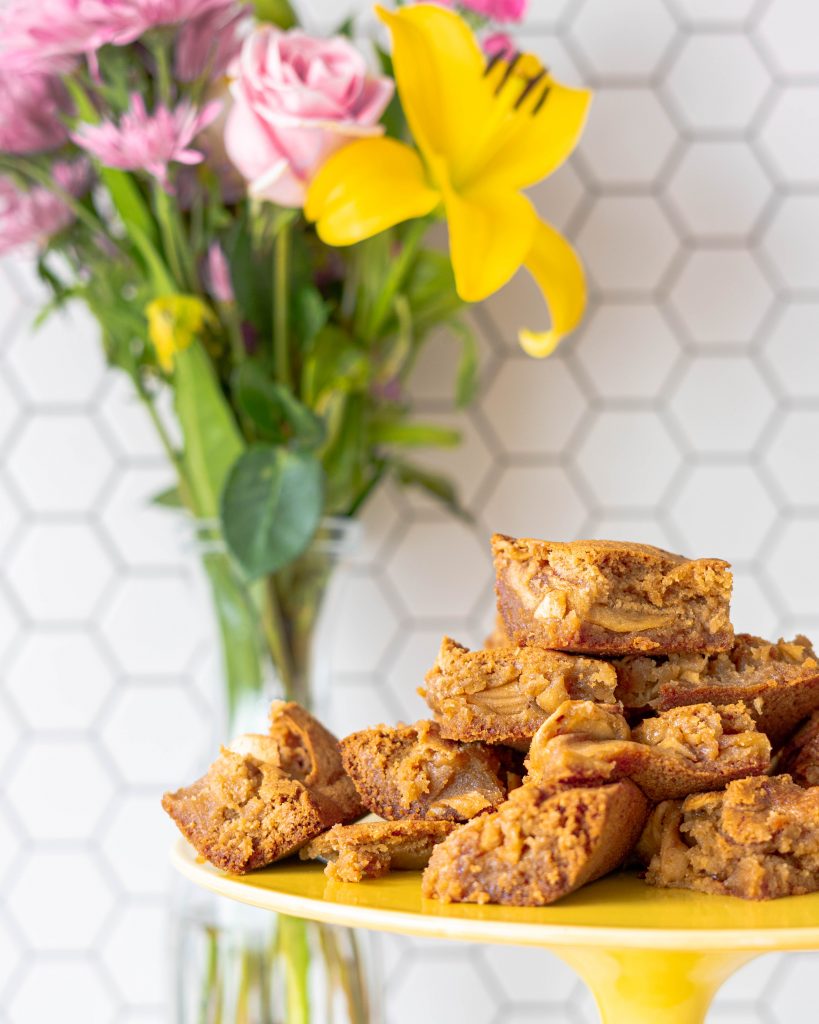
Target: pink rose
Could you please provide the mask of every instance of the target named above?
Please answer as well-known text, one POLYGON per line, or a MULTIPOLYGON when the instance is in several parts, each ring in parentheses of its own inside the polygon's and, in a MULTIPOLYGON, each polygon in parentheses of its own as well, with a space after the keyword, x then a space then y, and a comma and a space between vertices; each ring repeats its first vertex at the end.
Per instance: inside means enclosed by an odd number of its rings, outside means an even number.
POLYGON ((257 29, 245 42, 234 68, 231 90, 234 102, 227 119, 225 139, 227 154, 249 183, 250 194, 290 208, 303 205, 306 188, 316 171, 331 154, 355 138, 381 134, 384 128, 377 123, 394 92, 392 79, 369 76, 363 57, 345 38, 315 39, 298 30, 284 32, 269 25, 257 29))

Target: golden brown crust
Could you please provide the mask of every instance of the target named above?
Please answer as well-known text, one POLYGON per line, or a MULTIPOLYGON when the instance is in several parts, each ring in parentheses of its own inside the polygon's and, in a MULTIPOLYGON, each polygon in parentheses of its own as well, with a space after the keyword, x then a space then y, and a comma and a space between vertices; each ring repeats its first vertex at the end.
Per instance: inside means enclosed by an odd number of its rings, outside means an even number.
POLYGON ((471 651, 446 636, 442 642, 436 663, 426 676, 426 688, 419 691, 435 714, 444 737, 468 742, 481 741, 526 747, 538 728, 563 701, 569 699, 613 700, 617 674, 611 665, 599 660, 537 648, 498 647, 490 650, 471 651))
POLYGON ((777 757, 777 771, 791 775, 794 782, 803 787, 819 786, 819 711, 816 711, 795 733, 777 757))
POLYGON ((290 855, 304 843, 336 823, 352 821, 364 812, 351 781, 344 773, 336 739, 303 709, 292 703, 275 702, 271 710, 271 735, 244 734, 223 750, 205 775, 191 785, 164 795, 161 805, 200 854, 220 869, 242 874, 290 855))
POLYGON ((464 744, 442 738, 437 723, 422 721, 412 726, 391 727, 382 725, 355 733, 342 740, 340 746, 343 763, 363 802, 369 810, 389 820, 405 818, 426 818, 465 821, 500 804, 506 797, 507 787, 499 755, 482 744, 464 744))
POLYGON ((299 857, 303 860, 319 859, 328 861, 324 874, 339 881, 354 882, 381 877, 391 870, 420 870, 426 866, 435 845, 443 840, 456 826, 454 822, 412 819, 397 821, 368 821, 345 826, 339 825, 313 840, 300 850, 299 857))
POLYGON ((518 644, 592 654, 613 655, 725 650, 731 645, 733 634, 729 613, 732 580, 728 563, 718 559, 690 560, 651 546, 608 541, 551 542, 496 534, 492 539, 498 608, 508 631, 518 644))
POLYGON ((724 792, 705 793, 657 806, 636 849, 648 864, 647 883, 661 887, 683 888, 756 900, 799 895, 819 890, 819 788, 804 789, 794 784, 788 775, 738 780, 730 783, 724 792))
POLYGON ((764 732, 775 746, 783 742, 798 724, 819 706, 819 662, 809 640, 801 635, 790 641, 780 640, 774 643, 746 634, 737 634, 730 650, 716 654, 671 655, 667 658, 629 657, 614 662, 618 677, 617 697, 626 707, 648 707, 661 711, 683 705, 708 702, 722 704, 744 701, 756 718, 759 731, 764 732))
POLYGON ((615 869, 624 859, 642 831, 648 809, 647 800, 634 785, 627 781, 600 786, 566 789, 527 784, 515 791, 497 811, 474 820, 458 829, 435 848, 421 883, 424 896, 448 902, 492 903, 522 906, 544 906, 615 869))
POLYGON ((534 737, 527 762, 530 779, 543 784, 556 779, 567 783, 580 780, 611 781, 628 777, 654 802, 719 788, 732 780, 766 772, 770 765, 770 745, 766 737, 756 731, 755 723, 742 704, 719 707, 705 704, 673 709, 630 729, 618 706, 606 706, 584 701, 567 701, 547 721, 534 737))

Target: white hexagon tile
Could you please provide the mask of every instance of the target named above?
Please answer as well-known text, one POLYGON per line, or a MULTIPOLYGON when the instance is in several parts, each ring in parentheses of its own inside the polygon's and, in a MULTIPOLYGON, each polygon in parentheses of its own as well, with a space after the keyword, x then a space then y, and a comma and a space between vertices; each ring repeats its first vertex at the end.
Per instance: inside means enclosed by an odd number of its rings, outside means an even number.
MULTIPOLYGON (((416 689, 445 631, 476 645, 492 618, 487 536, 495 528, 534 535, 631 537, 696 553, 724 555, 735 563, 736 624, 765 633, 819 630, 819 448, 819 5, 800 0, 530 0, 530 21, 516 36, 567 80, 592 84, 598 95, 577 155, 533 195, 543 216, 571 236, 587 263, 591 289, 590 311, 577 335, 550 361, 532 364, 516 348, 516 327, 545 317, 525 274, 476 313, 484 375, 477 403, 465 414, 446 408, 458 348, 444 340, 420 362, 412 393, 427 414, 464 431, 463 450, 429 457, 430 468, 452 471, 475 518, 471 526, 449 520, 425 500, 387 489, 365 510, 362 543, 335 585, 324 653, 332 669, 330 715, 337 730, 424 714, 416 689)), ((106 374, 93 323, 80 308, 33 331, 37 288, 23 263, 0 264, 0 621, 0 1021, 41 1024, 81 1005, 83 1021, 158 1024, 172 1020, 166 950, 170 829, 157 807, 160 790, 201 766, 213 741, 218 673, 203 589, 191 567, 191 542, 166 514, 145 502, 169 483, 161 449, 123 381, 106 374), (43 819, 35 798, 49 793, 56 811, 43 819)), ((595 1024, 597 1012, 576 977, 552 957, 529 950, 469 948, 390 937, 382 942, 387 1024, 417 1021, 595 1024)), ((726 984, 708 1024, 787 1024, 815 1011, 815 955, 764 957, 726 984)), ((365 1, 308 0, 311 25, 323 26, 365 1)))

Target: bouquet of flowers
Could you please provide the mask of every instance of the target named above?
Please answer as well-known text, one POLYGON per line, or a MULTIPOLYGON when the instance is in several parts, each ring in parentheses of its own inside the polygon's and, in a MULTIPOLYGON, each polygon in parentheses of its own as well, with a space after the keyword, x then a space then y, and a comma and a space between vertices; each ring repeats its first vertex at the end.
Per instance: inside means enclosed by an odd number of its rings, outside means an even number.
POLYGON ((522 191, 551 173, 577 144, 590 94, 558 84, 532 55, 518 53, 492 22, 520 19, 525 0, 466 0, 456 5, 409 4, 376 13, 392 37, 392 48, 354 42, 354 24, 345 23, 332 38, 314 38, 300 28, 286 0, 51 0, 12 0, 0 9, 0 251, 29 248, 56 307, 69 300, 85 301, 100 325, 108 362, 129 376, 163 443, 178 480, 159 500, 188 509, 198 525, 223 636, 230 707, 261 685, 259 630, 288 696, 306 700, 303 656, 328 571, 315 548, 329 517, 353 517, 387 478, 424 489, 458 510, 450 482, 416 465, 411 452, 419 447, 456 445, 457 433, 416 419, 405 387, 422 348, 441 326, 455 333, 464 346, 453 394, 458 405, 468 403, 476 383, 476 349, 463 309, 500 289, 522 265, 536 278, 551 314, 548 330, 520 330, 520 343, 532 356, 547 356, 581 317, 585 296, 582 268, 568 243, 539 217, 522 191), (449 255, 426 242, 429 226, 442 219, 448 226, 449 255), (160 395, 170 390, 182 444, 176 445, 160 395))

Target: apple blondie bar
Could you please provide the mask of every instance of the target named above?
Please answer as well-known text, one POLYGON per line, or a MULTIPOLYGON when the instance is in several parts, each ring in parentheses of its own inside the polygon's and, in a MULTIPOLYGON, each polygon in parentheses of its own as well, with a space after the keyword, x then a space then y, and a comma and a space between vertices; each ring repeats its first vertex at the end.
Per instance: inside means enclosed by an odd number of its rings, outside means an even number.
POLYGON ((649 657, 626 657, 615 662, 618 677, 617 698, 628 708, 652 708, 660 711, 687 704, 709 702, 724 704, 743 700, 756 716, 758 729, 768 735, 775 746, 782 742, 804 718, 819 707, 819 663, 809 640, 800 635, 791 641, 780 640, 774 643, 746 634, 738 634, 730 650, 715 654, 674 654, 659 660, 649 657))
POLYGON ((380 877, 392 870, 419 870, 426 866, 435 845, 447 837, 457 825, 453 821, 408 819, 397 821, 369 821, 335 826, 309 843, 298 852, 301 860, 321 859, 328 862, 324 873, 337 881, 354 882, 380 877))
POLYGON ((755 722, 742 703, 720 707, 704 704, 676 708, 649 719, 631 729, 618 706, 596 704, 589 701, 567 701, 537 730, 527 758, 528 779, 544 785, 551 781, 611 781, 628 777, 654 802, 719 788, 732 780, 766 772, 770 765, 770 744, 766 736, 756 731, 755 722))
POLYGON ((567 699, 586 699, 605 702, 613 701, 617 678, 613 666, 603 661, 534 647, 522 648, 507 646, 487 650, 471 651, 445 636, 434 666, 426 676, 424 689, 419 690, 436 717, 442 736, 462 741, 482 741, 527 747, 533 735, 550 714, 567 699))
POLYGON ((333 825, 353 821, 365 812, 351 780, 344 772, 336 739, 303 709, 294 703, 275 702, 271 710, 270 735, 245 734, 226 746, 204 776, 191 785, 163 796, 162 806, 202 857, 221 869, 241 874, 293 854, 299 847, 333 825))
POLYGON ((691 795, 684 800, 661 803, 653 812, 635 851, 648 866, 646 882, 659 887, 685 888, 754 900, 799 895, 819 890, 819 788, 800 788, 786 775, 738 780, 730 783, 724 791, 691 795))
POLYGON ((545 906, 621 865, 640 834, 648 811, 648 801, 629 780, 585 788, 543 787, 528 783, 515 790, 495 812, 481 816, 460 827, 435 847, 422 879, 422 895, 446 902, 490 903, 524 906, 545 906))
POLYGON ((816 711, 796 732, 781 751, 777 759, 777 771, 790 775, 796 783, 802 786, 819 786, 819 711, 816 711))
POLYGON ((362 801, 369 810, 388 820, 415 818, 443 819, 462 822, 499 805, 507 797, 508 781, 502 759, 497 752, 481 743, 464 744, 443 738, 436 722, 420 721, 413 726, 401 725, 394 727, 383 725, 354 733, 341 741, 340 747, 343 764, 354 784, 362 801))
POLYGON ((660 654, 727 650, 734 637, 729 615, 732 580, 728 563, 718 559, 692 560, 646 545, 599 540, 562 543, 497 535, 491 539, 495 563, 498 609, 510 634, 518 644, 590 654, 615 655, 650 653, 660 654))

